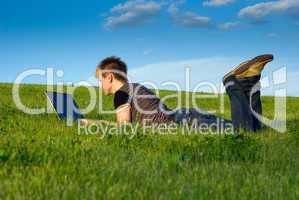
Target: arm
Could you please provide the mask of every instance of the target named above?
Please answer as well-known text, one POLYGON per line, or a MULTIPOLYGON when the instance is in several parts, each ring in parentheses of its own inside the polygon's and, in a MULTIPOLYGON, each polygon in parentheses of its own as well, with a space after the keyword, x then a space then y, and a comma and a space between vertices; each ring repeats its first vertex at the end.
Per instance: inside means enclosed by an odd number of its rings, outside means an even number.
POLYGON ((116 125, 127 124, 131 122, 131 106, 129 102, 128 103, 129 96, 127 92, 122 91, 118 91, 115 93, 114 102, 114 106, 116 110, 116 117, 117 123, 104 120, 98 120, 86 119, 82 119, 79 121, 81 125, 99 124, 116 125))
POLYGON ((103 120, 86 119, 80 119, 79 122, 81 125, 85 125, 88 126, 86 125, 97 124, 103 124, 112 125, 116 125, 116 123, 111 121, 103 120))
POLYGON ((131 107, 129 104, 126 104, 119 106, 116 111, 116 116, 117 122, 115 122, 104 120, 85 119, 80 119, 79 122, 82 125, 100 124, 113 125, 126 124, 130 123, 131 119, 131 107))
POLYGON ((116 114, 117 124, 127 124, 131 122, 131 108, 130 104, 126 103, 127 104, 124 104, 120 106, 116 109, 116 114))

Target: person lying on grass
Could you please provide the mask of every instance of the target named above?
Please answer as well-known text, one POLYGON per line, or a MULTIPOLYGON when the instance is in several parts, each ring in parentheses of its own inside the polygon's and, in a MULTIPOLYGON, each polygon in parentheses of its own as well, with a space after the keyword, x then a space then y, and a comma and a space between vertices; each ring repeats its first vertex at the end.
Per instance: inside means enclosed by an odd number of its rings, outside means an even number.
MULTIPOLYGON (((196 120, 197 125, 204 123, 208 125, 219 122, 224 123, 220 125, 225 128, 225 124, 232 123, 235 131, 241 129, 249 131, 257 131, 261 129, 261 122, 257 119, 256 114, 261 115, 262 109, 259 84, 261 72, 266 64, 273 60, 273 55, 261 55, 242 63, 223 77, 223 83, 230 98, 231 110, 231 120, 222 119, 216 116, 206 113, 199 109, 191 108, 183 108, 175 110, 170 109, 150 90, 141 84, 135 83, 130 83, 127 78, 127 64, 117 57, 108 57, 101 61, 96 70, 96 77, 100 80, 102 89, 105 95, 114 94, 114 106, 116 113, 117 124, 130 123, 149 123, 153 124, 170 123, 176 123, 180 124, 196 120)), ((81 119, 80 124, 87 125, 97 123, 112 123, 103 120, 81 119)))

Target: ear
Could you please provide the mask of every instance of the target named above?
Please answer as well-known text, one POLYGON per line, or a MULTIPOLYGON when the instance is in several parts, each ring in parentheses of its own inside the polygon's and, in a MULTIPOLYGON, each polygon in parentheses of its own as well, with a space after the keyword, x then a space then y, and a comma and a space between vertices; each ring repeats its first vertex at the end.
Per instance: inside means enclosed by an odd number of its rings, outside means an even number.
POLYGON ((96 73, 95 74, 96 78, 100 79, 101 73, 100 69, 98 68, 96 68, 96 73))
POLYGON ((108 77, 108 80, 111 84, 113 82, 114 78, 114 77, 113 73, 109 73, 107 79, 108 77))

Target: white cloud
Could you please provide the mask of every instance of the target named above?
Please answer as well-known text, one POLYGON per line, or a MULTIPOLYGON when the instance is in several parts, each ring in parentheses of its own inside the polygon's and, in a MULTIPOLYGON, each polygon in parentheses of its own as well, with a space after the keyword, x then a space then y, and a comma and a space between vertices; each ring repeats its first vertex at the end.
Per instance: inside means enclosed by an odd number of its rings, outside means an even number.
POLYGON ((246 7, 242 9, 238 12, 239 17, 251 18, 256 19, 264 17, 271 14, 277 13, 281 13, 299 11, 299 0, 276 0, 278 1, 273 1, 258 3, 254 5, 246 7))
MULTIPOLYGON (((194 12, 186 11, 182 11, 178 9, 177 5, 184 4, 187 0, 167 1, 160 1, 159 3, 155 1, 137 0, 129 0, 129 1, 117 5, 111 8, 109 14, 105 13, 104 17, 106 17, 104 25, 105 29, 111 29, 120 27, 129 26, 143 25, 148 23, 152 21, 159 13, 159 12, 164 6, 168 6, 168 11, 172 18, 174 23, 180 26, 184 27, 203 28, 201 27, 207 28, 212 27, 210 23, 211 19, 207 16, 202 16, 194 12)), ((218 0, 217 0, 217 4, 219 4, 218 0)), ((230 1, 232 0, 225 0, 230 1)))
POLYGON ((299 72, 294 72, 288 71, 287 76, 287 94, 290 96, 299 96, 299 87, 297 86, 298 84, 299 76, 299 72))
POLYGON ((168 10, 170 14, 171 14, 174 21, 177 25, 185 27, 196 27, 194 28, 201 27, 209 27, 210 25, 210 18, 206 16, 201 16, 193 12, 183 12, 178 9, 175 4, 171 4, 168 10))
MULTIPOLYGON (((190 80, 189 91, 193 91, 199 83, 203 84, 208 82, 213 85, 221 92, 220 88, 222 87, 222 78, 225 74, 247 58, 225 57, 212 57, 208 58, 183 60, 150 64, 129 70, 130 81, 143 83, 146 82, 152 82, 157 88, 161 89, 178 90, 172 85, 164 85, 163 83, 169 81, 177 83, 181 90, 188 90, 185 72, 187 66, 190 70, 190 80)), ((270 62, 265 68, 262 75, 263 79, 268 77, 271 80, 273 76, 273 72, 277 71, 281 67, 287 67, 287 69, 294 69, 298 68, 297 63, 286 65, 287 60, 276 59, 275 62, 270 62)), ((299 71, 287 71, 287 83, 280 86, 285 88, 286 86, 288 95, 299 96, 299 87, 296 86, 299 78, 299 71)), ((274 95, 274 90, 277 89, 275 85, 270 88, 262 88, 262 95, 274 95)), ((210 87, 200 87, 197 91, 211 92, 212 91, 210 87)))
POLYGON ((197 15, 196 13, 190 12, 186 12, 178 15, 176 15, 174 19, 176 23, 182 26, 187 27, 207 27, 209 25, 210 19, 209 17, 197 15))
POLYGON ((107 17, 105 22, 104 27, 109 28, 107 29, 123 26, 128 26, 141 25, 146 23, 150 21, 153 17, 157 15, 161 8, 161 5, 158 3, 153 1, 135 0, 130 0, 125 3, 114 6, 110 11, 110 16, 107 17))
POLYGON ((145 56, 148 55, 152 53, 152 49, 145 49, 143 52, 143 53, 145 56))
POLYGON ((225 5, 235 2, 235 0, 207 0, 203 2, 203 6, 207 6, 216 7, 225 5))
POLYGON ((135 0, 130 0, 125 3, 116 5, 112 9, 111 7, 111 12, 120 12, 118 13, 125 12, 136 12, 140 13, 145 12, 154 13, 158 10, 160 9, 160 4, 157 3, 153 1, 135 0))
POLYGON ((271 38, 275 38, 279 36, 275 33, 268 33, 267 36, 271 38))
POLYGON ((230 70, 235 65, 241 62, 241 60, 235 58, 215 57, 210 58, 196 59, 175 61, 169 62, 165 62, 150 64, 137 68, 129 70, 129 75, 134 82, 144 82, 149 81, 155 84, 158 88, 171 89, 175 89, 174 86, 166 85, 162 85, 166 81, 171 81, 175 82, 179 85, 182 90, 187 90, 186 83, 185 73, 185 69, 187 66, 190 70, 190 86, 189 90, 193 90, 197 84, 204 81, 208 81, 216 85, 216 87, 221 86, 222 76, 230 70))
POLYGON ((226 30, 234 28, 239 26, 241 24, 238 22, 224 22, 226 23, 219 24, 218 27, 220 29, 226 30))

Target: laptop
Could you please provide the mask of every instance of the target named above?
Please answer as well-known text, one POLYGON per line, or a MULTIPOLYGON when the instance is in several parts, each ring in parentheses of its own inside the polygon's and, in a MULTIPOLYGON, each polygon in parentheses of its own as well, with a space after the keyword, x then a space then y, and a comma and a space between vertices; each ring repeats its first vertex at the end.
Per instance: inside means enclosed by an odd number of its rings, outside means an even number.
POLYGON ((47 97, 54 109, 57 114, 58 118, 62 120, 72 121, 76 121, 85 117, 80 113, 77 105, 71 94, 60 92, 45 92, 47 97))

